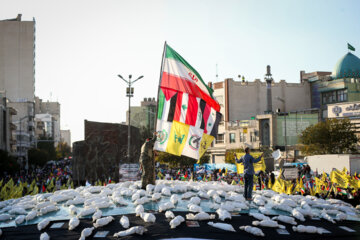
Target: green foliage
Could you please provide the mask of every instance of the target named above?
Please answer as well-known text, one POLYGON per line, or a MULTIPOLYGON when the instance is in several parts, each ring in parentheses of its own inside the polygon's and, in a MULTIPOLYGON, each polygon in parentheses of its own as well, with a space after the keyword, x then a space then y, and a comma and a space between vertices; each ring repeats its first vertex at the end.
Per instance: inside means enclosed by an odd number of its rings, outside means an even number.
POLYGON ((200 159, 199 163, 200 165, 209 163, 210 161, 210 156, 206 154, 204 154, 200 159))
POLYGON ((56 158, 58 159, 67 157, 71 156, 71 148, 68 144, 64 142, 60 142, 56 148, 56 158))
POLYGON ((49 157, 48 153, 44 150, 43 149, 39 149, 31 148, 33 149, 29 149, 28 154, 29 164, 39 166, 41 167, 45 165, 48 160, 50 160, 49 157))
POLYGON ((169 165, 171 167, 192 167, 197 161, 197 160, 184 156, 178 156, 163 152, 159 152, 158 156, 156 157, 156 161, 160 162, 160 163, 169 165))
POLYGON ((300 144, 302 144, 302 151, 305 155, 328 154, 337 154, 352 153, 356 152, 356 146, 358 139, 353 129, 351 122, 347 119, 327 119, 326 121, 317 123, 317 124, 310 126, 303 131, 299 139, 300 144))
POLYGON ((7 173, 12 174, 13 174, 19 171, 20 167, 18 163, 17 162, 15 157, 9 155, 8 152, 1 150, 0 151, 0 176, 6 171, 7 173))
POLYGON ((225 157, 225 163, 232 164, 236 163, 235 162, 234 153, 243 153, 245 152, 244 149, 240 148, 241 149, 230 149, 226 150, 225 157))
POLYGON ((48 155, 48 160, 55 160, 56 158, 56 151, 54 146, 54 142, 52 138, 46 137, 42 137, 38 140, 40 140, 37 144, 37 148, 40 150, 44 150, 48 155))

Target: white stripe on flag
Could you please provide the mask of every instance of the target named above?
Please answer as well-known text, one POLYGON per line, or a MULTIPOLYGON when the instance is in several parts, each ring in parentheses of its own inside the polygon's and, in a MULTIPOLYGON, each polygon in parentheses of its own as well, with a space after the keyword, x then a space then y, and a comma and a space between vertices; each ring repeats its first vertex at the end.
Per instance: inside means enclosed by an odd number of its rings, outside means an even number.
POLYGON ((207 88, 200 80, 196 81, 193 80, 190 75, 195 75, 196 77, 196 74, 185 66, 184 64, 174 59, 170 58, 166 58, 164 62, 164 66, 163 71, 168 73, 172 75, 178 76, 191 82, 196 84, 199 88, 207 94, 209 95, 209 91, 207 88))
POLYGON ((188 135, 185 146, 183 150, 182 155, 189 156, 187 157, 193 158, 198 160, 199 158, 199 150, 202 137, 203 133, 203 131, 202 129, 191 126, 190 126, 188 135))
POLYGON ((163 107, 163 112, 161 120, 166 121, 167 121, 170 107, 170 103, 171 97, 167 102, 166 99, 165 99, 163 107))
POLYGON ((157 123, 156 131, 158 135, 157 138, 157 139, 154 145, 154 150, 163 151, 163 153, 166 149, 171 129, 172 123, 173 122, 162 121, 164 120, 158 120, 157 123))
POLYGON ((208 119, 207 124, 207 133, 210 134, 213 128, 216 118, 216 110, 212 108, 211 109, 208 119))
POLYGON ((181 110, 180 122, 185 123, 186 119, 186 115, 188 108, 188 95, 187 93, 183 93, 182 95, 182 99, 181 110))
POLYGON ((196 98, 198 105, 197 119, 195 125, 196 128, 200 128, 202 120, 202 113, 200 107, 200 98, 196 98))

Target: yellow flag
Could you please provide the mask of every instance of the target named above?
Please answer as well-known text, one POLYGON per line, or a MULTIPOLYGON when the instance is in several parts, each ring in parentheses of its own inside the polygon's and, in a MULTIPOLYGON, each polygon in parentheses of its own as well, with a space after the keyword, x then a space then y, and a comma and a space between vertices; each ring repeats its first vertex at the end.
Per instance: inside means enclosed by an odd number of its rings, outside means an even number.
POLYGON ((31 191, 31 195, 35 195, 38 194, 39 190, 38 186, 36 184, 32 192, 31 191))
POLYGON ((343 188, 347 188, 348 184, 347 181, 346 176, 343 171, 341 172, 337 170, 333 170, 330 175, 330 179, 332 183, 336 183, 337 185, 337 187, 343 188))
MULTIPOLYGON (((260 171, 264 171, 266 170, 266 166, 264 160, 264 158, 260 158, 262 159, 258 162, 253 164, 254 170, 255 172, 260 171)), ((243 163, 236 163, 237 171, 238 174, 243 174, 244 172, 244 167, 243 163)), ((255 159, 259 157, 262 153, 256 152, 255 153, 251 153, 251 154, 255 159)), ((246 154, 244 153, 236 153, 237 159, 239 159, 246 154)))
POLYGON ((315 178, 315 182, 316 188, 315 193, 322 194, 322 193, 325 194, 327 193, 326 188, 327 185, 326 182, 321 179, 320 179, 316 177, 315 178))
POLYGON ((285 189, 286 193, 286 194, 291 195, 293 191, 292 192, 293 188, 293 185, 291 181, 284 181, 286 190, 285 189))
POLYGON ((174 121, 173 121, 169 138, 168 143, 166 147, 166 152, 179 156, 180 156, 186 144, 186 141, 190 126, 180 122, 174 121))
POLYGON ((272 187, 272 190, 279 193, 285 193, 285 187, 284 180, 282 180, 282 179, 278 177, 275 181, 272 187))
POLYGON ((328 175, 324 172, 323 172, 321 180, 325 182, 326 181, 326 177, 328 175))
POLYGON ((200 141, 199 154, 200 157, 199 160, 205 152, 210 146, 214 139, 214 137, 210 135, 204 133, 202 136, 201 143, 200 141))

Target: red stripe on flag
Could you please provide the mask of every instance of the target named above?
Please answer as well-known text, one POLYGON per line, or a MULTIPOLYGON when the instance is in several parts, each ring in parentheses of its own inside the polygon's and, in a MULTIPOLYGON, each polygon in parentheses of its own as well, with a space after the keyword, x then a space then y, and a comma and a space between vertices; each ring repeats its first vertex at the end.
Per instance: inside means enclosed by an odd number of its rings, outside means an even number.
POLYGON ((178 92, 172 89, 165 88, 161 88, 162 92, 163 91, 166 101, 167 101, 177 93, 178 92))
POLYGON ((197 118, 198 109, 198 105, 197 98, 191 95, 189 95, 188 98, 188 106, 185 123, 192 126, 195 126, 197 118))
POLYGON ((206 104, 203 114, 204 126, 204 133, 207 133, 207 124, 211 110, 211 109, 210 105, 206 104))
POLYGON ((199 88, 196 84, 178 76, 173 75, 166 72, 163 72, 162 76, 161 85, 159 86, 172 89, 190 94, 200 98, 207 102, 213 108, 217 111, 219 112, 220 110, 220 105, 213 99, 207 94, 199 88))
POLYGON ((180 121, 181 113, 182 102, 182 98, 183 92, 178 92, 176 106, 175 105, 175 110, 174 119, 172 120, 179 121, 180 121))

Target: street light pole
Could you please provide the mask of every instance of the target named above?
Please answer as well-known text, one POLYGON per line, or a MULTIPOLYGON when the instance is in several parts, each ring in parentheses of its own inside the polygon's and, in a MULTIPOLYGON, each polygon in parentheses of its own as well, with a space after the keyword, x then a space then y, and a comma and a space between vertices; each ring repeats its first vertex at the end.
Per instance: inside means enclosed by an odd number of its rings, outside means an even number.
POLYGON ((128 161, 130 164, 131 160, 131 152, 130 148, 131 140, 131 128, 130 124, 131 116, 130 118, 131 112, 131 108, 130 110, 131 102, 131 97, 133 97, 134 92, 134 88, 132 88, 132 84, 133 84, 140 79, 144 77, 142 76, 138 77, 136 80, 132 81, 131 82, 132 75, 129 75, 129 80, 126 80, 120 75, 117 76, 127 83, 128 86, 126 91, 127 95, 125 95, 129 98, 128 103, 128 144, 127 149, 128 161))

